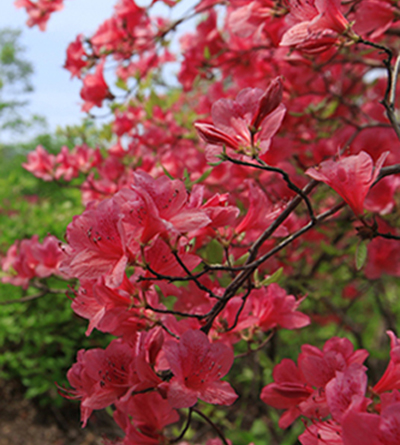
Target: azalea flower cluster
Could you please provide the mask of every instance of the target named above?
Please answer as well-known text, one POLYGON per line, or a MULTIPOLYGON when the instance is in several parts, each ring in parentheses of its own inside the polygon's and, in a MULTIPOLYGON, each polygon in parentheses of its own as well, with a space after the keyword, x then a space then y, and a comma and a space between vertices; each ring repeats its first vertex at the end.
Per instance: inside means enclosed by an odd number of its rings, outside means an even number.
POLYGON ((29 27, 38 26, 41 31, 45 31, 47 23, 52 13, 63 9, 63 0, 39 0, 35 1, 27 0, 18 0, 14 3, 17 8, 25 8, 26 12, 28 13, 29 17, 26 23, 29 27))
MULTIPOLYGON (((111 138, 107 148, 82 145, 52 155, 39 145, 23 166, 41 180, 72 183, 81 189, 85 210, 73 218, 66 231, 66 242, 51 257, 50 246, 42 259, 26 239, 10 249, 2 269, 18 273, 11 283, 27 287, 31 279, 57 273, 74 283, 72 310, 88 321, 87 336, 95 329, 116 336, 106 349, 81 350, 67 375, 71 388, 59 388, 67 397, 80 400, 82 424, 86 425, 93 411, 113 405, 115 422, 125 431, 124 445, 181 442, 196 413, 207 421, 224 445, 229 441, 200 408, 206 403, 236 408, 246 393, 232 377, 240 358, 264 353, 273 364, 279 347, 285 352, 283 330, 316 329, 312 343, 325 340, 323 348, 304 343, 297 363, 285 357, 272 371, 275 382, 267 384, 261 392, 261 401, 284 411, 278 425, 285 429, 301 415, 307 427, 299 439, 303 445, 340 444, 393 445, 399 441, 398 339, 391 329, 391 361, 381 380, 367 388, 363 327, 356 314, 349 316, 353 307, 362 313, 370 282, 400 276, 397 217, 400 159, 400 128, 394 111, 399 105, 393 54, 398 53, 398 4, 390 1, 265 0, 224 2, 200 0, 185 17, 172 21, 152 15, 153 1, 147 9, 130 0, 119 0, 110 19, 106 20, 90 38, 79 35, 68 47, 65 68, 82 83, 83 111, 90 112, 112 101, 111 138), (165 94, 148 85, 159 83, 166 63, 178 59, 180 88, 165 94), (180 37, 181 58, 169 53, 169 38, 180 25, 194 16, 199 18, 196 28, 180 37), (341 332, 360 344, 356 351, 349 338, 326 338, 326 331, 317 328, 333 321, 341 332), (105 80, 104 71, 111 58, 117 79, 115 88, 105 80), (369 79, 377 67, 386 69, 387 78, 369 79), (174 438, 171 433, 171 425, 182 427, 182 433, 174 438)), ((383 322, 393 330, 393 320, 375 291, 383 322)), ((164 5, 173 8, 176 2, 164 0, 164 5)))
POLYGON ((287 428, 300 414, 312 421, 298 440, 304 445, 309 445, 322 443, 355 445, 361 442, 372 445, 386 444, 391 445, 398 443, 400 436, 399 413, 400 402, 399 359, 399 340, 392 331, 387 331, 391 341, 391 359, 384 374, 374 387, 368 389, 368 397, 366 396, 368 379, 366 373, 367 369, 363 364, 368 355, 367 351, 362 349, 354 351, 351 343, 346 339, 333 338, 327 341, 322 350, 310 345, 302 345, 302 352, 298 358, 298 366, 291 360, 285 359, 273 369, 275 383, 265 386, 260 397, 264 402, 277 408, 286 409, 279 422, 281 428, 287 428))
POLYGON ((84 145, 75 147, 71 152, 65 145, 56 156, 47 152, 40 144, 35 151, 28 153, 27 162, 23 164, 24 168, 32 173, 37 177, 47 181, 57 180, 61 178, 66 181, 70 181, 81 173, 86 173, 95 166, 100 164, 102 160, 100 152, 92 149, 84 145))
POLYGON ((44 239, 42 244, 39 241, 38 236, 34 236, 30 239, 25 239, 21 241, 16 241, 8 250, 6 255, 2 260, 2 270, 7 273, 2 278, 2 282, 10 283, 16 286, 20 286, 26 289, 29 285, 31 279, 38 278, 45 278, 53 275, 57 275, 65 278, 59 268, 62 257, 62 252, 60 249, 60 241, 51 234, 44 239))

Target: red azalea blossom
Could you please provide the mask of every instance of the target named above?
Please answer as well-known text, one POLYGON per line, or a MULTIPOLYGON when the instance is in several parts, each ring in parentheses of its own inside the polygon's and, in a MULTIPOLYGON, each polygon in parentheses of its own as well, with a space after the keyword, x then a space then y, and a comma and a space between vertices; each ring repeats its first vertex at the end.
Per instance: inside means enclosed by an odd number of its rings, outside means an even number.
POLYGON ((16 0, 14 3, 17 8, 25 8, 30 18, 27 21, 27 25, 30 27, 37 25, 41 31, 45 31, 47 23, 50 17, 51 13, 61 10, 63 7, 63 0, 37 0, 36 2, 29 0, 16 0))
POLYGON ((163 348, 171 370, 174 375, 167 387, 167 396, 170 403, 175 408, 191 407, 196 403, 198 398, 212 404, 230 405, 236 400, 237 396, 229 383, 220 381, 228 372, 233 362, 233 353, 231 349, 220 343, 210 343, 204 332, 188 330, 182 335, 179 342, 171 341, 166 343, 163 348))
POLYGON ((53 275, 63 276, 60 270, 60 266, 63 255, 60 245, 60 241, 53 236, 47 236, 40 244, 37 235, 31 238, 16 242, 9 248, 5 257, 2 261, 2 270, 7 274, 2 278, 2 282, 10 283, 16 286, 20 286, 27 288, 30 280, 36 277, 44 278, 53 275))
POLYGON ((374 392, 379 393, 395 389, 400 389, 400 344, 399 340, 396 336, 392 331, 386 331, 390 338, 391 344, 390 358, 391 357, 389 364, 384 374, 379 381, 373 388, 374 392))
POLYGON ((42 179, 46 181, 52 181, 54 178, 54 169, 56 160, 54 155, 50 154, 40 145, 38 145, 35 151, 30 152, 28 155, 28 162, 21 164, 24 168, 32 173, 37 177, 42 179))
POLYGON ((289 0, 290 12, 287 21, 293 25, 285 32, 280 43, 281 46, 294 46, 300 49, 313 52, 318 51, 323 51, 337 42, 337 36, 348 30, 349 26, 348 22, 341 12, 339 0, 289 0))
POLYGON ((337 161, 324 161, 318 167, 307 169, 306 174, 318 181, 324 182, 336 191, 346 202, 352 209, 357 216, 362 215, 364 210, 364 201, 370 188, 377 178, 387 156, 388 152, 383 153, 377 161, 374 168, 372 158, 366 152, 360 152, 359 154, 341 158, 337 161))
POLYGON ((278 130, 285 114, 285 107, 281 104, 283 87, 281 80, 277 78, 272 81, 266 91, 256 88, 246 88, 238 94, 235 101, 224 99, 220 99, 212 105, 212 112, 213 125, 205 123, 195 123, 195 127, 199 134, 209 145, 221 145, 238 150, 255 146, 259 148, 262 154, 268 150, 272 138, 278 130))
POLYGON ((85 102, 82 107, 82 111, 88 112, 93 106, 101 107, 104 99, 112 99, 113 97, 103 76, 104 65, 104 61, 98 65, 94 74, 88 74, 84 77, 83 82, 83 86, 80 93, 81 97, 85 102))
POLYGON ((300 305, 303 299, 296 300, 293 295, 288 295, 277 283, 273 283, 268 286, 260 289, 253 290, 249 297, 249 305, 251 305, 251 314, 257 320, 255 324, 259 326, 261 329, 266 331, 276 327, 287 329, 298 329, 306 326, 310 324, 310 318, 306 315, 297 311, 298 306, 300 305))
POLYGON ((69 45, 67 49, 67 57, 64 68, 71 72, 71 78, 75 76, 80 78, 82 73, 82 69, 88 66, 88 61, 84 59, 86 53, 82 43, 83 37, 82 33, 76 37, 76 40, 69 45))

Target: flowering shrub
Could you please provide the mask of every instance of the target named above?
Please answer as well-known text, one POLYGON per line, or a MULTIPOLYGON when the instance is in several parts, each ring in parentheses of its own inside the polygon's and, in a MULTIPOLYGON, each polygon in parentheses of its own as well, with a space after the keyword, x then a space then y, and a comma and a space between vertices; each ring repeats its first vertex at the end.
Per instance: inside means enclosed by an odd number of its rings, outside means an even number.
MULTIPOLYGON (((180 443, 187 439, 209 444, 250 443, 240 432, 250 421, 245 410, 271 425, 272 410, 268 406, 283 410, 278 427, 286 429, 301 416, 305 429, 295 431, 301 444, 394 445, 400 442, 400 382, 395 303, 397 290, 399 240, 397 206, 400 166, 400 125, 397 121, 399 57, 399 2, 382 0, 345 1, 303 0, 210 1, 188 2, 188 12, 174 21, 154 14, 157 6, 175 9, 177 2, 155 0, 145 8, 130 0, 118 0, 112 17, 104 22, 92 36, 77 36, 68 48, 65 66, 82 84, 82 110, 96 114, 95 108, 109 106, 113 116, 109 126, 109 150, 80 145, 54 156, 39 146, 23 166, 40 179, 80 187, 85 210, 73 218, 66 231, 66 240, 55 254, 53 238, 47 238, 39 249, 36 238, 11 247, 2 266, 7 274, 2 280, 27 288, 31 280, 55 273, 75 284, 72 310, 89 321, 87 336, 95 329, 115 336, 107 348, 82 349, 67 375, 71 387, 59 389, 67 397, 80 399, 83 426, 94 411, 113 405, 114 420, 126 433, 121 445, 180 443), (260 385, 244 380, 238 368, 248 360, 269 378, 260 385), (181 54, 173 54, 168 46, 174 32, 195 16, 197 28, 180 36, 181 54), (163 69, 170 61, 177 61, 179 87, 165 88, 163 69), (386 372, 376 360, 386 329, 392 343, 386 372), (104 78, 105 66, 114 67, 115 87, 104 78), (220 411, 206 404, 221 406, 226 414, 225 429, 218 425, 220 411), (199 431, 199 418, 210 426, 206 433, 199 431), (374 359, 364 363, 370 352, 374 359)), ((51 14, 62 7, 62 1, 17 1, 29 14, 28 25, 44 27, 51 14)), ((271 443, 293 443, 293 439, 269 426, 271 443)))

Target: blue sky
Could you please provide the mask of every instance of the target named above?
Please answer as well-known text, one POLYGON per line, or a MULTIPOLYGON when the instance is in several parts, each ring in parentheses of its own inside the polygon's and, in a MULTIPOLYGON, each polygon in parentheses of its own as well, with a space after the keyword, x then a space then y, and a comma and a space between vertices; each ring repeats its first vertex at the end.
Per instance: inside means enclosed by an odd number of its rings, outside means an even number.
MULTIPOLYGON (((71 41, 75 40, 76 36, 81 33, 89 36, 93 34, 101 23, 112 15, 114 6, 117 0, 65 0, 63 10, 53 14, 48 22, 46 32, 41 32, 38 27, 30 28, 26 26, 27 15, 24 9, 16 9, 13 0, 0 0, 0 28, 8 27, 22 29, 21 43, 26 49, 25 58, 34 64, 34 73, 33 80, 34 92, 29 95, 29 103, 28 114, 39 114, 44 116, 48 123, 48 130, 53 131, 58 126, 78 124, 85 115, 80 111, 82 103, 79 94, 82 82, 75 78, 71 80, 69 72, 62 68, 65 61, 66 48, 71 41)), ((170 16, 170 19, 179 17, 193 7, 193 0, 179 3, 172 11, 160 2, 153 8, 152 13, 157 15, 170 16)), ((195 25, 196 19, 192 19, 185 23, 175 37, 173 48, 178 49, 177 40, 183 32, 192 31, 195 25)), ((16 141, 21 140, 21 135, 10 136, 2 134, 2 141, 16 141)), ((151 0, 136 0, 137 5, 144 6, 149 4, 151 0)), ((174 68, 170 68, 168 76, 174 75, 174 68)), ((95 114, 105 114, 101 112, 97 108, 95 114)))
POLYGON ((42 32, 37 28, 28 28, 25 24, 27 15, 24 9, 16 9, 13 4, 13 0, 1 0, 0 15, 0 28, 9 27, 23 29, 21 43, 26 47, 26 59, 33 63, 35 72, 33 78, 34 92, 29 95, 29 112, 44 115, 48 122, 50 130, 54 130, 57 126, 78 123, 85 114, 80 112, 81 102, 79 95, 81 83, 78 79, 71 80, 69 72, 62 68, 65 60, 65 51, 69 43, 80 33, 90 35, 96 30, 99 24, 111 15, 113 10, 114 0, 66 0, 64 9, 52 15, 48 24, 46 32, 42 32))

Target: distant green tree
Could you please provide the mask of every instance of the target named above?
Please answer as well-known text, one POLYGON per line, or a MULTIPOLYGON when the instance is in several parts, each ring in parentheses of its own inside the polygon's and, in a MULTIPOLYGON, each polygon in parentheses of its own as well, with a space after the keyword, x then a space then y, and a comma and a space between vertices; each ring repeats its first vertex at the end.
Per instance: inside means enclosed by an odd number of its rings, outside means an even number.
POLYGON ((19 132, 36 124, 42 124, 45 122, 43 117, 34 115, 27 118, 23 115, 22 111, 28 103, 27 98, 27 94, 33 91, 31 79, 33 72, 33 67, 31 63, 24 58, 25 52, 25 48, 20 42, 21 31, 16 29, 6 28, 0 30, 0 130, 17 131, 19 132))

